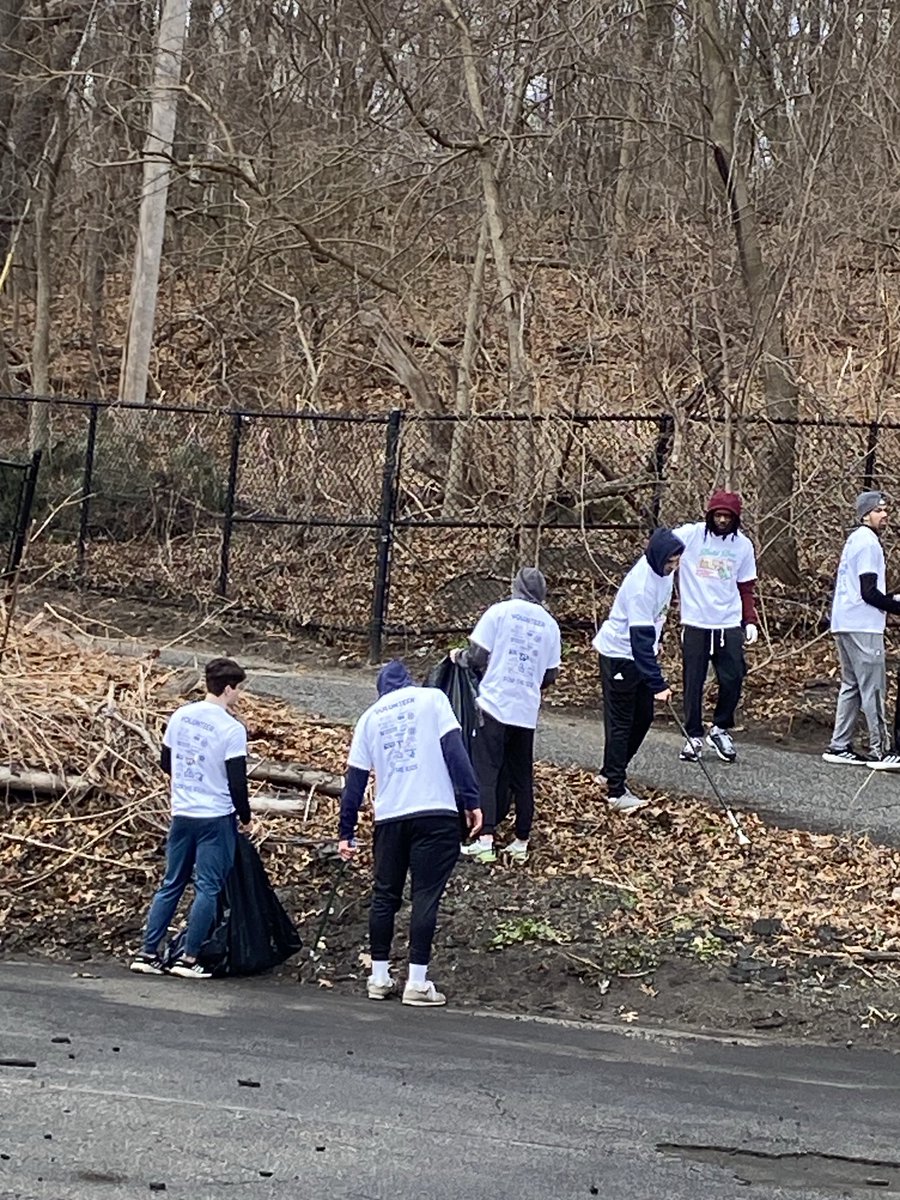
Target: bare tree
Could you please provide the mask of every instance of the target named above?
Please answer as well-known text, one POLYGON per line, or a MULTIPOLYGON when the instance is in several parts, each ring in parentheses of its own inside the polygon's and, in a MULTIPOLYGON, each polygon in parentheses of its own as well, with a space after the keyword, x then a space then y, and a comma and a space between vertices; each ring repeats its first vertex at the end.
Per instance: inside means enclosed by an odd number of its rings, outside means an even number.
POLYGON ((189 0, 164 0, 155 47, 149 130, 144 150, 143 180, 129 309, 128 329, 124 345, 119 398, 130 403, 145 403, 157 304, 157 294, 166 224, 167 201, 171 170, 171 154, 175 131, 182 56, 189 12, 189 0))

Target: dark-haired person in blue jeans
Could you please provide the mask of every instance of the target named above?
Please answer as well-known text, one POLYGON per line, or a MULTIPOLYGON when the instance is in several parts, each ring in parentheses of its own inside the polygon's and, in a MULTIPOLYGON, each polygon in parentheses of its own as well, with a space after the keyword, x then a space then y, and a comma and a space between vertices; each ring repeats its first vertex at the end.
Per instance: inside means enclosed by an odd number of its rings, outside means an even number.
POLYGON ((187 978, 205 979, 212 976, 196 959, 215 922, 218 897, 233 865, 236 833, 235 813, 246 828, 251 822, 246 769, 247 740, 245 727, 230 710, 238 698, 238 688, 245 678, 244 670, 229 658, 212 659, 205 671, 207 693, 204 700, 184 705, 173 714, 165 731, 160 764, 171 780, 172 821, 167 842, 165 877, 151 904, 145 929, 143 949, 129 964, 132 971, 159 976, 167 972, 187 978), (166 966, 159 952, 176 909, 193 875, 195 898, 190 911, 183 949, 173 964, 166 966))

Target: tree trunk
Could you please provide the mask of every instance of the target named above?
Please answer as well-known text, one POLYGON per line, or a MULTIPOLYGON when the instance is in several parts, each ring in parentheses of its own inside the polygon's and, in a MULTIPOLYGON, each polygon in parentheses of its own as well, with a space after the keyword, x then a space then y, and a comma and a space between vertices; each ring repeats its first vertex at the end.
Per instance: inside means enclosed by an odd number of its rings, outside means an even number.
MULTIPOLYGON (((735 151, 735 124, 738 98, 731 58, 726 51, 714 0, 697 0, 704 85, 706 89, 710 139, 714 161, 728 206, 753 327, 754 343, 752 361, 760 366, 767 417, 774 421, 793 420, 797 417, 798 388, 788 358, 781 303, 784 281, 780 271, 766 270, 755 215, 750 202, 746 177, 735 151)), ((795 485, 796 433, 794 425, 771 424, 752 448, 760 491, 759 536, 763 569, 786 583, 797 583, 800 577, 795 536, 792 523, 792 503, 795 485)))
POLYGON ((144 151, 143 182, 129 311, 129 317, 120 382, 120 395, 123 402, 146 403, 147 383, 152 347, 162 251, 164 239, 168 190, 171 174, 170 161, 176 122, 178 91, 190 0, 165 0, 159 24, 152 85, 150 127, 144 151))
POLYGON ((473 457, 470 452, 472 433, 468 418, 471 414, 472 375, 477 347, 489 237, 487 219, 482 218, 468 297, 463 345, 458 366, 455 405, 458 421, 454 424, 442 514, 444 519, 458 516, 469 493, 468 480, 471 474, 473 457))
MULTIPOLYGON (((38 198, 34 217, 35 269, 36 279, 34 320, 31 361, 31 390, 34 395, 47 396, 51 394, 50 371, 50 346, 52 281, 51 252, 54 206, 58 176, 65 149, 65 109, 60 112, 56 128, 57 148, 52 160, 48 161, 41 182, 43 186, 38 198)), ((29 408, 28 453, 48 449, 50 437, 50 406, 46 404, 31 404, 29 408)))

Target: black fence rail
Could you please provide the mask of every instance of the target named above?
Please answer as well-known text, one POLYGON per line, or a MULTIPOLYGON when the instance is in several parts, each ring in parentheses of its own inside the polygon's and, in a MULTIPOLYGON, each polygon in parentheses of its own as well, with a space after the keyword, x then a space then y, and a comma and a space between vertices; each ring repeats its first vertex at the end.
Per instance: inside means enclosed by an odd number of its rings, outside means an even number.
MULTIPOLYGON (((791 539, 804 578, 831 578, 854 496, 862 488, 900 489, 900 422, 723 420, 662 414, 605 414, 530 418, 508 415, 446 417, 395 411, 381 415, 296 412, 245 412, 177 406, 139 406, 43 397, 49 406, 51 434, 35 496, 43 528, 28 558, 28 579, 186 605, 227 601, 235 611, 307 629, 368 637, 372 658, 380 657, 384 640, 454 634, 469 629, 485 606, 505 593, 517 565, 537 562, 549 577, 555 613, 569 626, 590 626, 653 525, 699 518, 710 490, 728 478, 744 493, 749 527, 763 543, 791 539), (784 456, 789 455, 789 487, 785 489, 784 456)), ((22 483, 32 397, 0 397, 0 529, 11 529, 22 483)))

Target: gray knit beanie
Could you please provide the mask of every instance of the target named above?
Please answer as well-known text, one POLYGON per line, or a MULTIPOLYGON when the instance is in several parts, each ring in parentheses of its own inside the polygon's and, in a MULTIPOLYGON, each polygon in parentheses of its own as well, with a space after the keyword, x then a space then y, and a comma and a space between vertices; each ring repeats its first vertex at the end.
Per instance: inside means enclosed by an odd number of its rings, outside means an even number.
POLYGON ((859 494, 855 501, 855 508, 857 519, 861 522, 863 518, 886 501, 882 492, 876 491, 866 491, 859 494))

